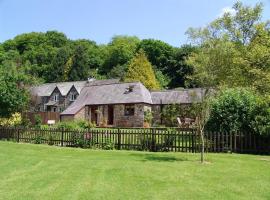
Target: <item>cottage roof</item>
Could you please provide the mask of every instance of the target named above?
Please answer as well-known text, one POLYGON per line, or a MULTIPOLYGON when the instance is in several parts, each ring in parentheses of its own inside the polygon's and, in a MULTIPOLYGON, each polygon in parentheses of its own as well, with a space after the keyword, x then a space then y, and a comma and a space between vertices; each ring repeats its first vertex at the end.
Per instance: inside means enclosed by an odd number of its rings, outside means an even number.
POLYGON ((33 95, 42 96, 50 96, 56 87, 58 88, 61 94, 61 95, 66 96, 72 87, 73 86, 75 87, 79 94, 81 92, 82 88, 86 86, 87 85, 95 85, 110 84, 119 82, 119 79, 110 79, 108 80, 94 80, 87 82, 89 81, 78 81, 68 82, 50 83, 44 84, 37 86, 32 87, 30 90, 33 95))
POLYGON ((65 115, 72 115, 77 113, 83 106, 88 105, 95 105, 114 104, 118 104, 139 103, 143 103, 152 104, 151 94, 145 87, 142 83, 138 82, 133 82, 131 83, 119 83, 111 84, 97 85, 93 85, 86 87, 82 89, 81 93, 75 102, 68 107, 65 111, 60 114, 65 115))
POLYGON ((205 89, 199 88, 196 88, 192 89, 175 90, 159 91, 153 91, 151 92, 152 102, 154 104, 188 104, 193 102, 197 102, 201 101, 205 93, 205 89))

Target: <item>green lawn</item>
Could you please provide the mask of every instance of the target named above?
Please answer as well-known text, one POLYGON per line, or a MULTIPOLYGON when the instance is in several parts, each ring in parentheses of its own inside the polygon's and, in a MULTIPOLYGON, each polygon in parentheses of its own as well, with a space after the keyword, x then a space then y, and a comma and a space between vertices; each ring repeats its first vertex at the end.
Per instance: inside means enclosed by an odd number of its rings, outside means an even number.
POLYGON ((207 159, 208 163, 203 165, 198 162, 199 154, 171 153, 154 153, 127 151, 103 151, 52 147, 44 145, 24 144, 19 144, 7 142, 0 142, 0 199, 103 199, 200 199, 220 199, 270 199, 270 156, 263 156, 228 154, 208 154, 207 159))

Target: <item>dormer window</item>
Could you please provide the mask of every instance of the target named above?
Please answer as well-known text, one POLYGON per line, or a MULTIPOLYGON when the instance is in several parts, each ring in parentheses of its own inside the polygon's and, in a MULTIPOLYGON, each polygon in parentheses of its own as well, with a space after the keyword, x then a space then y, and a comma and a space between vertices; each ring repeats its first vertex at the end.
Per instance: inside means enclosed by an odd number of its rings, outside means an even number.
POLYGON ((59 100, 59 94, 55 94, 53 98, 55 102, 58 102, 59 100))
POLYGON ((77 94, 71 94, 70 97, 70 101, 75 101, 77 97, 77 94))

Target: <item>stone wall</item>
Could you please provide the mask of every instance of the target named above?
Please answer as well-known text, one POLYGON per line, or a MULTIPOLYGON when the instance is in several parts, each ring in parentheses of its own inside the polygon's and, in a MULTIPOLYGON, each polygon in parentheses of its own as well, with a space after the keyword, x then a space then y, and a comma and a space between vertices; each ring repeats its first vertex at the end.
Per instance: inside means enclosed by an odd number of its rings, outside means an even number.
POLYGON ((74 120, 74 115, 61 115, 60 118, 61 123, 63 121, 70 121, 74 120))
POLYGON ((134 115, 132 116, 125 116, 124 109, 125 109, 125 105, 124 104, 120 104, 118 105, 114 105, 114 126, 119 127, 143 127, 144 121, 144 115, 145 107, 147 107, 147 105, 143 104, 135 104, 134 107, 135 105, 134 115))
POLYGON ((74 119, 85 119, 85 105, 81 110, 74 115, 74 119))

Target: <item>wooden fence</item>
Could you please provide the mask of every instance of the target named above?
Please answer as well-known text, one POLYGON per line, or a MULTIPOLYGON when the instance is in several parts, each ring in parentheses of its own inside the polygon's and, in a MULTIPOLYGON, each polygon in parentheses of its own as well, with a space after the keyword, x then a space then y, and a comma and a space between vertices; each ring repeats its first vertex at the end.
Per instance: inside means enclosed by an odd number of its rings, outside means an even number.
MULTIPOLYGON (((195 129, 156 129, 152 128, 148 129, 109 128, 104 129, 100 128, 85 130, 46 129, 20 128, 0 128, 0 140, 12 140, 17 142, 32 143, 55 145, 59 146, 76 147, 90 148, 135 150, 156 151, 194 152, 200 152, 201 146, 200 137, 195 129)), ((247 133, 225 133, 205 132, 205 146, 206 152, 212 152, 216 153, 223 152, 247 153, 262 154, 270 154, 270 136, 264 136, 247 133)))
POLYGON ((55 120, 55 123, 60 121, 60 113, 58 112, 26 112, 22 114, 24 115, 24 116, 30 120, 31 124, 35 124, 35 117, 36 115, 40 116, 41 120, 42 125, 43 124, 47 124, 48 120, 55 120))

